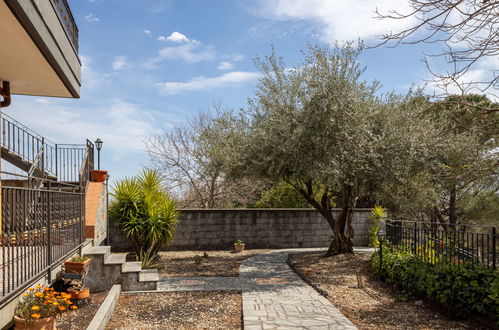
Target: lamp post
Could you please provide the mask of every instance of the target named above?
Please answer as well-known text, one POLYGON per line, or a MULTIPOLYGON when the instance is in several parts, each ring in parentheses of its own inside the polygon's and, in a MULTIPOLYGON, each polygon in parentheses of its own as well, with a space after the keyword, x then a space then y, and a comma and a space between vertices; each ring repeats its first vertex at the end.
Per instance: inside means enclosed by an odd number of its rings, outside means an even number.
POLYGON ((100 151, 102 148, 103 141, 99 138, 98 137, 95 141, 95 143, 98 153, 98 170, 100 170, 100 151))
POLYGON ((383 254, 382 248, 383 250, 383 242, 385 241, 386 235, 385 230, 381 229, 379 229, 377 233, 380 249, 379 248, 380 258, 380 270, 382 275, 383 267, 383 262, 382 258, 383 254))

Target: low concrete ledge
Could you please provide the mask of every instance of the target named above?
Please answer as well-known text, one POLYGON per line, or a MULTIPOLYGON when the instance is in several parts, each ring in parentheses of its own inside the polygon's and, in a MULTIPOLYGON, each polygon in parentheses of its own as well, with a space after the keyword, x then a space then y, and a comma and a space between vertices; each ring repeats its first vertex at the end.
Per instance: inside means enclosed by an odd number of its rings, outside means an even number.
POLYGON ((115 308, 116 304, 121 292, 121 285, 113 285, 106 298, 94 316, 91 322, 87 328, 87 330, 103 330, 106 326, 110 319, 115 308))

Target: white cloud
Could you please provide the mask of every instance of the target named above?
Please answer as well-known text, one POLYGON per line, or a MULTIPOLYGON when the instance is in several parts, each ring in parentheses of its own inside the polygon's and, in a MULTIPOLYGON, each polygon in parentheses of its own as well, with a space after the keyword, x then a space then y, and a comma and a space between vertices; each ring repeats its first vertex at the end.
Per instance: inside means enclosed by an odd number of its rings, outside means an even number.
POLYGON ((112 65, 113 70, 115 70, 115 71, 123 69, 127 64, 126 57, 124 56, 116 56, 112 65))
POLYGON ((192 91, 203 91, 226 87, 237 86, 241 86, 247 83, 257 80, 260 76, 260 74, 256 72, 246 72, 236 71, 234 72, 227 73, 217 77, 208 77, 200 76, 192 79, 186 82, 163 82, 157 84, 162 94, 167 95, 172 95, 192 91))
POLYGON ((151 31, 146 29, 147 30, 143 30, 144 33, 148 35, 151 35, 151 31))
POLYGON ((154 58, 150 60, 146 63, 146 67, 152 68, 156 63, 167 60, 178 60, 183 61, 189 63, 195 63, 203 61, 209 61, 215 59, 215 52, 212 46, 203 46, 200 42, 196 41, 192 41, 188 43, 183 45, 163 48, 158 51, 158 55, 154 58))
POLYGON ((86 21, 91 22, 99 22, 100 20, 95 14, 91 13, 88 14, 84 17, 86 21))
POLYGON ((170 36, 165 39, 172 42, 180 43, 187 42, 188 42, 191 40, 188 38, 183 34, 175 31, 170 36))
POLYGON ((158 36, 157 39, 159 41, 166 41, 167 40, 166 37, 162 36, 158 36))
POLYGON ((229 70, 233 68, 234 67, 232 63, 225 61, 223 61, 219 63, 218 68, 220 70, 229 70))
POLYGON ((385 13, 389 10, 396 10, 402 12, 406 12, 410 10, 406 1, 381 0, 355 0, 351 1, 337 0, 258 0, 255 9, 253 11, 256 15, 278 20, 304 20, 318 23, 318 28, 321 39, 327 42, 334 42, 335 40, 370 39, 378 35, 392 31, 397 31, 410 25, 413 19, 402 20, 379 20, 375 18, 375 12, 376 8, 385 13))

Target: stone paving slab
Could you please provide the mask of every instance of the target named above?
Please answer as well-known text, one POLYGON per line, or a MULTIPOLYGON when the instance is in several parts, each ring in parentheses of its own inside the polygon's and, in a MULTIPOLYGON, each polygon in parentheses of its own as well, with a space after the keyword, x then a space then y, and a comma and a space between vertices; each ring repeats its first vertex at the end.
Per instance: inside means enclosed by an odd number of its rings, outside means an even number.
POLYGON ((283 329, 357 329, 348 319, 325 298, 303 281, 291 269, 287 264, 287 257, 289 253, 308 252, 315 249, 287 249, 257 255, 247 259, 240 265, 240 276, 242 288, 244 330, 283 329))
POLYGON ((160 277, 160 280, 157 284, 157 291, 164 292, 194 291, 213 291, 236 290, 241 290, 241 286, 240 279, 236 277, 160 277))

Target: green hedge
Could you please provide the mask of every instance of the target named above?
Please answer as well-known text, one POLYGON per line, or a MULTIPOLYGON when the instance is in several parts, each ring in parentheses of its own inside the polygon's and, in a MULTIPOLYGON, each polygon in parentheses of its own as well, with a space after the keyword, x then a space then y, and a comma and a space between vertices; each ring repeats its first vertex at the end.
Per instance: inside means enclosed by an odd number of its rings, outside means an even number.
POLYGON ((499 271, 477 268, 473 269, 458 265, 439 264, 432 265, 410 254, 389 249, 383 249, 383 272, 380 268, 379 253, 375 253, 372 258, 372 266, 374 273, 388 283, 396 285, 412 295, 418 295, 465 312, 481 314, 492 319, 499 325, 499 271))

